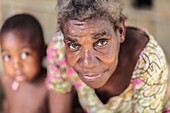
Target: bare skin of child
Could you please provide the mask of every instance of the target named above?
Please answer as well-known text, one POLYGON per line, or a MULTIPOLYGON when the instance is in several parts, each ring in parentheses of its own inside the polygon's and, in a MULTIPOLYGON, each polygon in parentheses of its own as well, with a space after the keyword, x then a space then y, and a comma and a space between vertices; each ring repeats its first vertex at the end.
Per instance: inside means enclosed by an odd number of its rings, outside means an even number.
POLYGON ((47 106, 48 100, 48 93, 45 87, 44 80, 45 82, 46 74, 46 70, 42 65, 43 58, 45 55, 46 46, 43 38, 42 31, 41 27, 38 22, 35 18, 29 15, 25 14, 20 14, 22 15, 17 15, 8 19, 4 25, 4 29, 2 26, 0 37, 1 48, 2 58, 4 69, 4 73, 2 76, 2 83, 5 95, 4 103, 3 107, 4 113, 48 113, 48 104, 47 106), (17 21, 21 22, 17 24, 16 23, 17 21), (19 27, 14 27, 14 26, 18 26, 19 27), (8 27, 11 26, 13 27, 8 27), (8 28, 9 30, 6 29, 8 28))

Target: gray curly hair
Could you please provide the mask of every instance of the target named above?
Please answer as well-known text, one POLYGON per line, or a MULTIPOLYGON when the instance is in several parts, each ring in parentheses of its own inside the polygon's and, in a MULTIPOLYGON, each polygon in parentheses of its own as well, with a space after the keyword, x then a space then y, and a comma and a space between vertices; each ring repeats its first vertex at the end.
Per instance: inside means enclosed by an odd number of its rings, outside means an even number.
POLYGON ((58 0, 57 3, 57 18, 58 30, 60 29, 62 30, 63 23, 69 20, 78 20, 82 21, 87 19, 98 18, 104 18, 102 17, 109 19, 111 23, 113 23, 114 30, 115 29, 119 28, 121 22, 125 20, 126 18, 126 16, 122 13, 123 7, 123 6, 120 0, 58 0))

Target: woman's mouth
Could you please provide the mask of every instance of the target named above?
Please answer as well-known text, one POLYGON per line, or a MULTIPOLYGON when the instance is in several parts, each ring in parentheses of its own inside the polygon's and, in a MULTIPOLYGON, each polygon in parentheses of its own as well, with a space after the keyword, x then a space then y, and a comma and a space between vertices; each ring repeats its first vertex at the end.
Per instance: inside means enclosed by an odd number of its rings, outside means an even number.
POLYGON ((89 81, 93 81, 99 79, 100 78, 102 74, 92 75, 94 74, 85 74, 87 75, 83 75, 82 77, 87 80, 89 81))

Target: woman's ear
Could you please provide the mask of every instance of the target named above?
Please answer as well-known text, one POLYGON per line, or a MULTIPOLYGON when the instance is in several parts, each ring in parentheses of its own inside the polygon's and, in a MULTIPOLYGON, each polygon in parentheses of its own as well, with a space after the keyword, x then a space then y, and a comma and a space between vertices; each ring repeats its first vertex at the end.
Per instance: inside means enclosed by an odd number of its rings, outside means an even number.
POLYGON ((126 33, 125 22, 123 21, 120 25, 119 31, 118 31, 120 35, 119 34, 120 38, 120 43, 123 43, 124 42, 126 33))

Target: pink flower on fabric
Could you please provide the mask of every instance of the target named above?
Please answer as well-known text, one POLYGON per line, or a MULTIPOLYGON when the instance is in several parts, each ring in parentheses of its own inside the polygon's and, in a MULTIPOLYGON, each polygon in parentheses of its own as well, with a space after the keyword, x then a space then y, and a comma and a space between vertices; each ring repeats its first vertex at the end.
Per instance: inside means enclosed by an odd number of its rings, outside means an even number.
POLYGON ((58 54, 58 51, 55 49, 51 47, 49 47, 47 51, 47 59, 49 62, 53 62, 55 60, 55 56, 59 55, 58 54))
POLYGON ((54 76, 53 76, 52 80, 59 80, 60 78, 60 77, 56 75, 54 76))
POLYGON ((50 55, 47 55, 47 59, 49 62, 54 61, 54 57, 50 55))
POLYGON ((52 65, 51 66, 51 70, 53 70, 55 72, 60 72, 60 71, 56 66, 52 65))
POLYGON ((66 60, 62 61, 61 60, 56 63, 59 65, 66 65, 67 64, 66 60))
POLYGON ((134 90, 134 87, 141 83, 143 83, 143 80, 139 79, 135 79, 133 83, 132 89, 134 90))
POLYGON ((51 77, 51 81, 61 80, 64 81, 65 79, 65 78, 59 75, 56 75, 51 77))
POLYGON ((78 90, 80 87, 81 89, 82 83, 79 82, 75 84, 75 86, 78 90))
POLYGON ((56 42, 57 41, 53 39, 49 42, 52 44, 55 44, 56 42))
POLYGON ((53 55, 58 55, 58 51, 56 49, 52 47, 51 46, 48 50, 48 54, 49 53, 53 55))
POLYGON ((67 75, 70 75, 74 73, 74 72, 73 68, 69 68, 67 71, 67 75))

